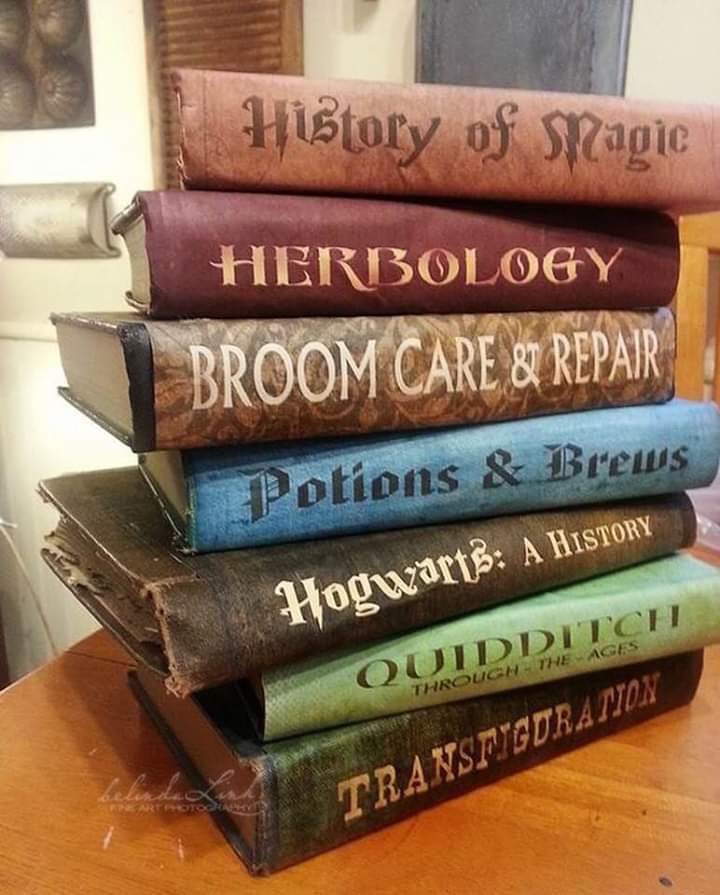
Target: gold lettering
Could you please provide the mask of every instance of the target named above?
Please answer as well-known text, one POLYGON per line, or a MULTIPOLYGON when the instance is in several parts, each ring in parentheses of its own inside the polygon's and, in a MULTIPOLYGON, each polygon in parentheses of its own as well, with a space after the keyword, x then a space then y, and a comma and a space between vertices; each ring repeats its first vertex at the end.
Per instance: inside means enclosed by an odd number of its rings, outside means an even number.
POLYGON ((459 759, 457 773, 457 777, 462 777, 473 770, 473 751, 474 741, 472 735, 461 739, 458 744, 458 751, 459 759))
POLYGON ((451 393, 453 390, 452 380, 449 368, 440 339, 436 339, 431 360, 430 369, 423 391, 427 394, 433 391, 435 380, 439 380, 444 383, 444 390, 451 393))
POLYGON ((509 282, 516 285, 526 284, 534 280, 539 271, 539 262, 537 256, 529 250, 521 247, 516 247, 507 251, 501 258, 500 269, 504 278, 509 282), (517 267, 517 276, 513 268, 513 261, 517 267))
POLYGON ((442 286, 454 281, 459 274, 459 261, 454 254, 445 249, 435 248, 425 252, 419 257, 417 267, 420 278, 430 285, 437 286, 442 286), (433 273, 437 275, 436 279, 433 273))
POLYGON ((488 375, 495 365, 495 358, 488 357, 488 348, 494 347, 495 335, 482 335, 477 337, 477 341, 480 354, 480 378, 479 389, 482 391, 495 389, 498 383, 496 379, 489 380, 488 375))
POLYGON ((495 285, 500 275, 500 268, 498 267, 493 275, 483 280, 477 280, 477 253, 475 248, 465 248, 465 285, 495 285))
POLYGON ((537 748, 545 744, 549 736, 550 730, 550 720, 552 713, 552 707, 534 712, 532 716, 533 726, 533 747, 537 748))
POLYGON ((448 743, 441 747, 436 747, 432 749, 432 754, 435 764, 435 773, 430 785, 434 787, 444 782, 451 782, 455 779, 455 775, 453 771, 453 765, 457 743, 453 741, 448 743))
POLYGON ((529 743, 529 716, 523 716, 516 721, 513 728, 513 755, 517 755, 523 753, 527 750, 529 743))
POLYGON ((575 331, 573 334, 575 346, 575 384, 584 384, 590 382, 590 372, 582 373, 583 365, 588 363, 590 359, 590 354, 588 348, 588 344, 590 337, 587 331, 575 331))
POLYGON ((495 727, 486 730, 478 732, 476 737, 480 745, 480 756, 475 766, 477 770, 482 770, 488 767, 488 756, 492 755, 493 751, 493 747, 496 742, 497 732, 495 727))
POLYGON ((318 256, 319 286, 332 286, 332 264, 337 265, 345 274, 350 284, 356 291, 365 292, 374 291, 372 287, 366 285, 360 280, 349 262, 355 257, 356 251, 347 247, 335 246, 322 246, 317 248, 318 256), (333 257, 333 253, 337 253, 340 257, 333 257))
POLYGON ((372 247, 367 249, 368 265, 368 285, 372 287, 382 286, 401 286, 410 283, 414 277, 414 268, 404 260, 408 250, 396 247, 372 247), (380 278, 380 255, 382 251, 391 253, 391 257, 387 259, 387 265, 393 265, 399 269, 400 273, 399 280, 382 282, 380 278))
POLYGON ((552 249, 545 254, 542 265, 544 274, 548 281, 555 284, 560 284, 569 283, 577 279, 577 268, 585 263, 575 257, 575 247, 567 246, 560 246, 552 249), (561 261, 555 260, 560 253, 564 253, 567 257, 567 260, 561 261), (562 278, 558 276, 559 271, 565 274, 562 278))
POLYGON ((351 371, 359 383, 367 370, 368 376, 368 398, 376 398, 377 389, 376 339, 372 339, 367 341, 362 357, 356 362, 354 356, 343 340, 337 342, 339 353, 341 384, 341 400, 346 401, 349 395, 349 372, 351 371))
POLYGON ((590 697, 586 697, 584 701, 579 720, 578 721, 575 727, 575 732, 577 733, 590 728, 594 726, 594 723, 592 711, 590 697))
POLYGON ((600 704, 600 713, 598 717, 598 723, 605 723, 607 720, 609 707, 614 696, 614 689, 611 685, 610 687, 604 688, 599 692, 598 697, 600 704))
POLYGON ((626 712, 632 712, 636 707, 638 702, 640 687, 639 681, 634 678, 629 683, 627 689, 625 708, 626 712))
POLYGON ((645 357, 645 362, 643 376, 646 380, 649 377, 651 366, 655 376, 659 377, 660 373, 657 364, 658 339, 654 330, 647 328, 642 329, 643 337, 643 346, 645 357))
POLYGON ((568 703, 562 703, 555 706, 556 722, 556 728, 551 739, 556 740, 572 734, 572 725, 571 721, 572 713, 571 705, 568 703))
POLYGON ((307 270, 303 271, 301 280, 292 281, 290 278, 290 265, 296 265, 305 269, 309 264, 308 258, 309 252, 309 246, 275 246, 276 281, 278 286, 311 286, 312 282, 307 270), (299 253, 300 258, 294 258, 289 255, 290 251, 295 251, 299 253))
POLYGON ((361 788, 368 789, 370 781, 368 774, 362 774, 337 783, 337 800, 342 804, 345 800, 345 796, 348 795, 348 810, 344 813, 343 818, 346 823, 355 820, 363 815, 363 811, 359 804, 359 796, 361 788))
POLYGON ((396 785, 396 771, 394 765, 388 765, 375 769, 373 773, 375 777, 378 789, 378 797, 374 805, 374 809, 377 810, 387 807, 388 801, 392 803, 398 801, 401 797, 401 793, 399 789, 396 785))
POLYGON ((642 707, 656 703, 657 689, 661 674, 660 672, 656 672, 651 675, 643 675, 641 681, 643 688, 643 693, 638 705, 642 707))
POLYGON ((457 335, 456 339, 457 365, 455 391, 462 392, 466 381, 469 387, 473 391, 477 390, 473 374, 471 369, 471 365, 474 359, 474 349, 472 341, 466 337, 457 335))
POLYGON ((404 394, 411 395, 417 395, 422 394, 423 389, 422 384, 411 386, 406 383, 403 372, 403 359, 406 351, 410 349, 422 350, 422 343, 419 338, 411 337, 401 342, 396 351, 394 361, 394 369, 395 381, 399 390, 404 394))
POLYGON ((429 787, 425 779, 424 772, 419 756, 416 754, 414 758, 411 775, 407 785, 403 793, 404 797, 409 797, 419 793, 423 793, 427 791, 429 787))
POLYGON ((591 247, 585 247, 585 250, 596 266, 599 274, 598 279, 598 283, 607 283, 609 280, 609 275, 610 269, 623 252, 623 247, 618 248, 611 258, 606 262, 595 248, 591 247))
POLYGON ((251 259, 235 259, 234 245, 220 245, 221 257, 220 262, 209 261, 210 266, 221 269, 223 278, 222 286, 236 286, 235 268, 246 264, 252 266, 253 276, 252 286, 267 286, 265 267, 265 246, 250 245, 251 259))

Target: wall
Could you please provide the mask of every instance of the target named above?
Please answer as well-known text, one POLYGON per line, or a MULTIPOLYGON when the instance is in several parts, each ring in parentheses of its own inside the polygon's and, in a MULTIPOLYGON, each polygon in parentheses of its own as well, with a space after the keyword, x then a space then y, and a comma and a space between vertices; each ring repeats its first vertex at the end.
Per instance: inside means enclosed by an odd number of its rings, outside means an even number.
POLYGON ((720 32, 720 4, 715 0, 634 0, 626 85, 626 96, 665 100, 720 102, 720 53, 718 49, 718 36, 720 32))
MULTIPOLYGON (((10 533, 19 548, 49 620, 54 637, 61 648, 79 639, 95 627, 89 615, 69 597, 38 556, 42 537, 54 524, 54 513, 42 504, 35 491, 37 480, 69 471, 128 464, 133 458, 124 447, 65 405, 54 390, 63 380, 48 318, 50 310, 95 309, 121 309, 129 275, 126 257, 107 260, 46 260, 4 259, 0 265, 0 517, 16 522, 19 527, 10 533)), ((152 176, 141 0, 89 0, 89 14, 93 59, 96 125, 92 127, 0 133, 0 183, 110 181, 118 186, 112 203, 116 210, 128 201, 136 189, 152 187, 152 176)), ((18 677, 50 656, 27 586, 5 541, 0 538, 0 609, 4 620, 11 676, 18 677)))
MULTIPOLYGON (((54 515, 35 495, 36 480, 70 471, 131 463, 133 457, 120 445, 63 404, 54 391, 62 379, 56 350, 46 318, 51 309, 120 308, 129 275, 125 257, 113 261, 27 261, 6 259, 0 266, 0 516, 19 523, 13 536, 28 566, 34 588, 45 606, 55 638, 62 649, 95 627, 91 619, 64 591, 38 557, 43 534, 52 527, 54 515)), ((0 182, 107 180, 117 184, 114 206, 121 207, 136 189, 149 187, 152 180, 141 0, 90 0, 97 124, 91 128, 0 134, 0 182)), ((707 0, 635 0, 627 83, 627 95, 662 98, 720 100, 720 57, 715 46, 720 29, 720 4, 707 0)), ((312 77, 357 77, 401 82, 414 80, 415 0, 305 0, 305 71, 312 77)), ((6 545, 0 537, 0 608, 4 617, 11 671, 16 678, 50 656, 24 581, 6 545)))
POLYGON ((414 81, 415 55, 415 0, 304 0, 304 72, 310 78, 352 78, 398 82, 410 82, 414 81))

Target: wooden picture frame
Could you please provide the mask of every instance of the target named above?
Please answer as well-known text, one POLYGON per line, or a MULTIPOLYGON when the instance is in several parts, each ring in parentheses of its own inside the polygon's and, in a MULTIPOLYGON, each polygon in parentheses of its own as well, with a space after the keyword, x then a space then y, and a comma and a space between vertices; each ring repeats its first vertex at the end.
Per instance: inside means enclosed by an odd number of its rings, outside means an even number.
POLYGON ((169 71, 176 67, 186 67, 289 74, 303 74, 302 0, 246 0, 240 3, 221 0, 144 0, 144 8, 155 188, 178 186, 176 163, 179 134, 174 95, 169 81, 169 71))

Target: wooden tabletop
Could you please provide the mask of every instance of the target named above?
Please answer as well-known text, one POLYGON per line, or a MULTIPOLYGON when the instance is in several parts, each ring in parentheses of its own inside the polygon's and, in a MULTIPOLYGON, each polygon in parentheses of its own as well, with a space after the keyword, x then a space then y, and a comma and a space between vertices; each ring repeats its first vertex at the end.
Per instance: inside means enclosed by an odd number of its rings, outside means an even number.
POLYGON ((704 680, 692 705, 450 802, 266 879, 251 879, 206 814, 141 809, 141 796, 162 794, 177 771, 171 756, 125 685, 130 659, 103 633, 97 633, 0 694, 0 892, 86 895, 115 893, 283 893, 391 893, 421 895, 452 893, 611 895, 718 895, 720 880, 720 646, 707 650, 704 680), (137 794, 129 810, 115 810, 103 795, 111 791, 137 794))

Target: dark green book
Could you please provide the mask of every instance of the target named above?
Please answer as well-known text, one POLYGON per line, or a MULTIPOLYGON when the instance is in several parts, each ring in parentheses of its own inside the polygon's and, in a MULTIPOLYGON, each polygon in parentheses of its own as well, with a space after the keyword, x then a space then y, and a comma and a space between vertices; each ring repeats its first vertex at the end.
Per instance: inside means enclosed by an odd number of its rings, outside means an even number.
POLYGON ((144 667, 131 674, 131 685, 185 771, 192 789, 185 794, 196 806, 200 798, 228 840, 252 873, 269 873, 370 832, 433 805, 683 705, 693 699, 702 671, 702 650, 466 701, 402 714, 261 745, 254 736, 239 685, 224 685, 182 700, 168 694, 160 678, 144 667))

